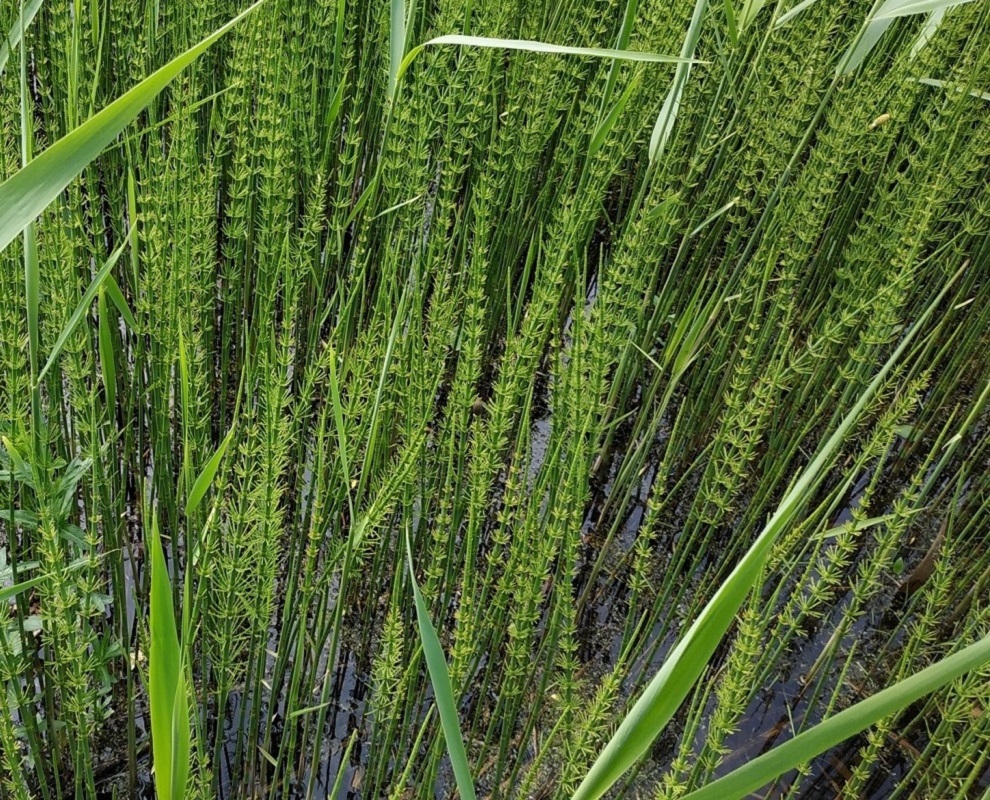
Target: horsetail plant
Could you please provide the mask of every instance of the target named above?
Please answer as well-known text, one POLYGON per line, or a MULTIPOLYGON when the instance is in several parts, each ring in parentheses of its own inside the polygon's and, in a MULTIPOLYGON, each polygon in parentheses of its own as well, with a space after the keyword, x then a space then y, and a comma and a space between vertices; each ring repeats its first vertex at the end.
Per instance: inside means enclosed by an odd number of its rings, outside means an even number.
POLYGON ((966 800, 986 794, 990 753, 985 661, 990 583, 990 416, 990 193, 990 5, 950 0, 587 0, 583 3, 368 0, 219 0, 216 4, 0 1, 0 516, 0 791, 16 799, 182 796, 209 798, 431 798, 719 797, 758 792, 790 800, 840 793, 865 798, 966 800))

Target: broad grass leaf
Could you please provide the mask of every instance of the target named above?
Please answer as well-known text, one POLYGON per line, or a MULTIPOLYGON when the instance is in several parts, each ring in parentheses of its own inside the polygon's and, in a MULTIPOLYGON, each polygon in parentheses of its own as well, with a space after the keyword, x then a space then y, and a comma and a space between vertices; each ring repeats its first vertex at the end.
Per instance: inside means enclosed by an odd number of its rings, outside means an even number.
POLYGON ((223 457, 235 433, 235 426, 232 426, 216 451, 211 457, 194 482, 189 493, 185 508, 186 516, 191 515, 200 505, 215 477, 223 457))
POLYGON ((32 221, 23 229, 24 262, 26 315, 27 319, 29 340, 29 352, 32 373, 36 371, 40 355, 40 273, 35 226, 32 221))
POLYGON ((900 17, 943 10, 972 1, 974 0, 887 0, 874 16, 874 20, 887 19, 895 19, 900 17))
MULTIPOLYGON (((964 91, 961 87, 949 87, 942 81, 930 78, 919 78, 917 82, 930 86, 947 90, 950 88, 954 88, 958 91, 964 91)), ((967 93, 972 97, 986 101, 990 101, 990 92, 981 92, 977 90, 972 90, 967 93)))
POLYGON ((170 800, 184 800, 190 771, 191 751, 191 736, 188 697, 184 672, 180 669, 176 682, 171 721, 171 767, 172 771, 170 800))
MULTIPOLYGON (((855 71, 878 44, 883 35, 895 20, 902 17, 925 13, 942 12, 950 8, 973 0, 888 0, 868 19, 865 31, 854 41, 839 64, 837 74, 846 75, 855 71)), ((930 18, 921 36, 930 36, 942 21, 940 17, 933 22, 930 18)), ((925 38, 920 45, 915 44, 916 50, 924 46, 925 38)))
POLYGON ((119 259, 129 240, 125 239, 110 256, 97 273, 84 293, 72 314, 60 333, 38 378, 39 383, 52 367, 66 342, 85 315, 104 282, 119 259))
POLYGON ((730 43, 734 46, 738 43, 740 34, 738 21, 733 4, 733 0, 723 0, 723 10, 726 21, 726 28, 730 39, 730 43))
POLYGON ((149 76, 101 111, 59 140, 0 185, 0 251, 6 248, 62 191, 179 73, 240 21, 266 1, 259 0, 235 18, 149 76))
POLYGON ((138 327, 137 322, 119 286, 113 276, 109 275, 106 280, 105 287, 106 292, 120 313, 128 327, 133 331, 137 331, 138 327))
POLYGON ((10 586, 4 587, 0 586, 0 602, 4 602, 14 598, 14 597, 22 592, 32 588, 47 579, 50 576, 42 575, 30 579, 10 586))
POLYGON ((947 657, 882 691, 827 719, 709 784, 684 796, 682 800, 741 800, 781 775, 811 760, 835 746, 972 670, 990 662, 990 635, 956 653, 947 657))
POLYGON ((738 31, 741 36, 766 4, 767 0, 745 0, 738 16, 738 31))
POLYGON ((662 155, 672 133, 679 109, 685 85, 689 77, 694 54, 701 32, 701 25, 708 6, 708 0, 696 0, 691 20, 681 50, 681 60, 676 69, 674 79, 653 129, 649 147, 649 160, 652 162, 662 155))
POLYGON ((176 790, 184 791, 188 768, 189 751, 188 709, 186 709, 185 754, 180 730, 181 719, 176 719, 186 701, 177 702, 177 692, 184 689, 181 654, 173 606, 171 582, 160 539, 157 516, 152 516, 148 548, 151 564, 151 584, 149 600, 149 624, 150 636, 148 689, 150 706, 152 744, 157 795, 162 798, 182 797, 176 790))
POLYGON ((935 34, 941 25, 947 12, 947 8, 940 8, 930 13, 911 48, 910 57, 915 58, 927 44, 935 34))
POLYGON ((390 8, 389 71, 389 77, 388 92, 390 97, 394 96, 404 53, 406 33, 405 12, 405 0, 391 0, 390 8))
POLYGON ((112 340, 112 335, 104 292, 100 291, 98 300, 99 332, 98 331, 100 361, 107 402, 107 407, 112 413, 116 406, 116 367, 114 351, 112 340))
POLYGON ((182 419, 183 442, 182 477, 183 486, 187 491, 191 491, 192 485, 192 468, 188 432, 192 417, 191 390, 187 352, 181 326, 178 331, 178 365, 180 396, 182 419))
POLYGON ((868 23, 864 32, 853 42, 840 62, 836 73, 840 75, 847 75, 852 73, 862 64, 879 42, 882 37, 893 23, 893 19, 879 20, 875 18, 868 23))
POLYGON ((403 60, 397 75, 397 81, 401 78, 415 59, 426 47, 448 45, 513 50, 534 53, 541 53, 563 55, 575 55, 638 62, 665 63, 700 63, 689 59, 638 51, 580 47, 551 44, 537 41, 470 36, 453 34, 437 37, 417 46, 409 51, 403 60))
POLYGON ((802 1, 779 17, 774 24, 774 29, 777 29, 787 24, 793 19, 798 16, 818 1, 816 0, 802 0, 802 1))
POLYGON ((446 746, 454 773, 458 790, 463 800, 475 800, 475 791, 459 721, 457 705, 454 696, 444 653, 436 631, 431 622, 428 608, 415 579, 410 546, 407 535, 406 544, 408 564, 413 590, 419 632, 434 694, 434 698, 440 717, 446 746))
POLYGON ((602 146, 624 110, 632 96, 638 87, 640 80, 639 76, 635 76, 630 82, 610 111, 598 126, 590 141, 588 152, 588 159, 592 158, 602 146))

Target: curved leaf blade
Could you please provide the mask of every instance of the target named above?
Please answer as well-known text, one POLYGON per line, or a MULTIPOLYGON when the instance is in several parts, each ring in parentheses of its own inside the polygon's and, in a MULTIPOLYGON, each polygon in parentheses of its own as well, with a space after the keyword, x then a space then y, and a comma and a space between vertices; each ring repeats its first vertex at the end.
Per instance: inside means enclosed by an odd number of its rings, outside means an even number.
POLYGON ((818 0, 804 0, 780 16, 776 21, 773 26, 775 30, 787 24, 793 19, 798 16, 814 4, 818 0))
POLYGON ((185 509, 186 516, 192 515, 200 505, 215 477, 223 457, 235 433, 236 423, 229 431, 214 454, 209 460, 195 480, 190 490, 185 509))
POLYGON ((26 30, 30 25, 42 4, 43 0, 32 0, 23 9, 23 23, 20 15, 0 45, 0 73, 3 72, 12 50, 20 44, 22 30, 26 30))
POLYGON ((86 313, 102 285, 119 259, 129 239, 125 239, 110 256, 94 277, 67 323, 63 328, 46 362, 37 379, 39 383, 52 367, 65 344, 86 313))
POLYGON ((990 636, 983 639, 829 718, 711 783, 684 796, 683 800, 741 800, 781 775, 809 761, 834 746, 864 730, 968 672, 990 662, 990 636))
POLYGON ((681 55, 682 61, 676 68, 674 80, 656 121, 649 145, 649 161, 653 162, 662 155, 673 131, 685 86, 689 77, 694 54, 701 32, 701 25, 708 6, 708 0, 696 0, 691 20, 682 47, 681 55))
POLYGON ((137 322, 118 284, 112 275, 108 275, 105 286, 106 292, 120 313, 128 327, 133 331, 138 331, 137 322))
POLYGON ((107 407, 112 415, 116 406, 116 365, 112 339, 112 335, 104 292, 100 290, 98 300, 98 346, 103 379, 107 402, 107 407))
POLYGON ((446 744, 461 800, 475 800, 475 791, 459 721, 457 707, 442 646, 429 616, 429 610, 416 581, 413 567, 410 544, 406 537, 406 550, 420 636, 446 744))
POLYGON ((396 81, 400 80, 414 60, 426 47, 446 45, 464 46, 512 50, 534 53, 541 53, 563 55, 575 55, 638 62, 661 63, 704 63, 696 60, 639 51, 581 47, 560 45, 530 40, 506 39, 451 34, 434 38, 411 49, 404 58, 397 73, 396 81))
POLYGON ((797 478, 760 534, 678 643, 625 717, 573 796, 573 800, 598 800, 649 748, 676 712, 702 674, 756 580, 775 541, 794 519, 806 498, 819 484, 827 467, 890 372, 963 271, 961 268, 945 285, 931 304, 921 315, 827 440, 797 478))
MULTIPOLYGON (((148 691, 150 706, 152 745, 157 793, 159 797, 173 799, 178 781, 183 777, 183 757, 181 752, 181 732, 177 718, 177 694, 184 686, 181 664, 181 655, 173 605, 171 583, 161 543, 157 517, 153 515, 148 546, 151 562, 151 584, 149 600, 149 624, 150 634, 148 691)), ((189 754, 186 750, 185 758, 188 763, 189 754)), ((187 724, 185 731, 187 738, 189 734, 187 724)), ((179 788, 184 791, 185 782, 179 788)))
POLYGON ((874 20, 887 19, 895 19, 900 17, 943 10, 972 1, 974 0, 887 0, 874 16, 874 20))
POLYGON ((56 142, 0 186, 0 251, 6 248, 65 188, 179 73, 240 21, 260 6, 266 0, 259 0, 235 18, 149 76, 101 111, 56 142))

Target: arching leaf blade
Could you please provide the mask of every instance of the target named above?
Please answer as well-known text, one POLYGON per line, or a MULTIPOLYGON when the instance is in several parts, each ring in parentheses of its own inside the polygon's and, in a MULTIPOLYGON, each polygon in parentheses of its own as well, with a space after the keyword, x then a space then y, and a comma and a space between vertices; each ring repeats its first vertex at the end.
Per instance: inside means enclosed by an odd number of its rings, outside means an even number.
POLYGON ((108 106, 55 143, 11 177, 0 186, 0 251, 6 248, 65 188, 179 73, 240 21, 260 6, 266 0, 259 0, 235 18, 149 76, 108 106))

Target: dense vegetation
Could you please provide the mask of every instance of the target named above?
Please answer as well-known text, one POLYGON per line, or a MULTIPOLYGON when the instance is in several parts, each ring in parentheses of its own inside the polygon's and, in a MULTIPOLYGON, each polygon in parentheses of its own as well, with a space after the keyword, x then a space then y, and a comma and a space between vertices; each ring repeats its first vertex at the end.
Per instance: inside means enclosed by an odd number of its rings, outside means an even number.
MULTIPOLYGON (((748 550, 753 573, 694 668, 671 722, 609 795, 675 800, 826 718, 988 636, 990 622, 990 3, 956 1, 558 0, 267 0, 141 102, 88 156, 80 135, 62 150, 81 159, 33 224, 11 222, 54 158, 19 183, 11 176, 133 86, 244 10, 241 0, 1 1, 0 168, 0 290, 0 798, 150 796, 152 753, 171 797, 429 798, 454 794, 457 739, 439 720, 430 623, 438 630, 471 775, 482 797, 571 798, 620 720, 748 550), (663 61, 519 50, 514 42, 423 42, 448 33, 677 56, 663 61), (181 780, 182 740, 190 740, 188 785, 181 780)), ((990 798, 990 673, 984 664, 777 781, 772 797, 990 798)))

